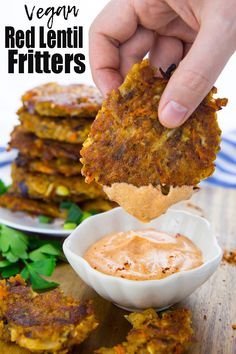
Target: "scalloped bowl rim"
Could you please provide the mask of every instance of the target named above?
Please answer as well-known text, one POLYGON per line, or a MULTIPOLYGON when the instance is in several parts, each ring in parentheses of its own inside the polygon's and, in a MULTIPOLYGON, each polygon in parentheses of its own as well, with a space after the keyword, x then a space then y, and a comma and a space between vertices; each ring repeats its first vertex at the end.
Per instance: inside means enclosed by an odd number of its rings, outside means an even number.
MULTIPOLYGON (((77 233, 88 224, 97 220, 101 219, 105 216, 122 212, 125 211, 120 207, 118 207, 103 213, 92 216, 89 218, 84 220, 69 236, 63 243, 63 249, 65 254, 68 253, 74 258, 77 257, 76 261, 83 264, 84 267, 91 273, 100 278, 106 278, 108 281, 112 279, 114 282, 114 280, 118 283, 123 283, 130 284, 138 286, 153 284, 160 285, 168 282, 174 279, 188 275, 197 273, 205 268, 207 268, 210 264, 221 260, 223 252, 219 245, 217 240, 212 231, 210 222, 202 217, 183 210, 171 209, 168 210, 168 213, 179 214, 185 215, 187 217, 191 216, 199 220, 206 225, 210 232, 211 237, 212 245, 215 249, 215 256, 208 261, 204 261, 202 265, 193 269, 178 272, 161 279, 141 280, 137 280, 127 279, 103 273, 93 268, 83 257, 79 255, 71 249, 72 244, 78 237, 77 233)), ((69 257, 66 255, 67 259, 69 257)), ((102 237, 107 235, 103 235, 102 237)), ((93 244, 91 241, 91 245, 93 244)))

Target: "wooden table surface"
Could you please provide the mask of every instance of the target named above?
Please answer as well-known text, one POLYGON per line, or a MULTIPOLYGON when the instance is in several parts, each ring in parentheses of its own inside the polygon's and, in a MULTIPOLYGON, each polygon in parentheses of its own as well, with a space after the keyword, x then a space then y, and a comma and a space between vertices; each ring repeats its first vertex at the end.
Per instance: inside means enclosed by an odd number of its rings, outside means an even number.
MULTIPOLYGON (((232 329, 231 325, 236 322, 236 266, 222 263, 213 277, 193 294, 188 298, 176 306, 190 308, 193 314, 193 324, 195 331, 196 340, 188 353, 195 354, 236 354, 236 330, 232 329)), ((128 323, 123 316, 126 312, 118 308, 111 303, 103 299, 81 281, 69 265, 63 264, 57 268, 53 277, 56 281, 60 282, 62 287, 65 292, 83 300, 88 299, 94 300, 97 315, 100 325, 96 331, 84 343, 73 350, 72 354, 88 354, 93 353, 93 350, 102 346, 111 346, 125 339, 125 336, 130 327, 128 323)), ((206 217, 211 222, 216 235, 223 249, 236 248, 236 190, 229 190, 203 186, 205 187, 193 197, 190 202, 184 202, 177 206, 206 217)), ((0 354, 27 354, 29 352, 14 345, 5 344, 0 342, 0 354)))

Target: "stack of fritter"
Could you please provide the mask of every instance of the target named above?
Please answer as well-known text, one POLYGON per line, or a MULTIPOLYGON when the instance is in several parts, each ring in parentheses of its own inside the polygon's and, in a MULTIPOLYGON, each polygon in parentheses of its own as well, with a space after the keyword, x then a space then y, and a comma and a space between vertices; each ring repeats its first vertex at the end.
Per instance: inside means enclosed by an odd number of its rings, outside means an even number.
POLYGON ((61 201, 70 201, 79 204, 83 210, 91 210, 102 211, 110 209, 114 204, 104 199, 104 194, 101 187, 95 183, 89 185, 85 183, 81 173, 80 153, 81 145, 87 137, 91 125, 101 105, 101 97, 95 88, 84 85, 77 85, 61 86, 55 83, 49 83, 33 89, 25 93, 22 98, 23 105, 18 111, 20 125, 16 126, 11 135, 10 148, 15 148, 19 150, 19 154, 12 167, 12 186, 9 192, 0 197, 0 205, 15 210, 25 211, 35 214, 41 214, 53 217, 66 217, 65 211, 61 210, 59 206, 61 201))

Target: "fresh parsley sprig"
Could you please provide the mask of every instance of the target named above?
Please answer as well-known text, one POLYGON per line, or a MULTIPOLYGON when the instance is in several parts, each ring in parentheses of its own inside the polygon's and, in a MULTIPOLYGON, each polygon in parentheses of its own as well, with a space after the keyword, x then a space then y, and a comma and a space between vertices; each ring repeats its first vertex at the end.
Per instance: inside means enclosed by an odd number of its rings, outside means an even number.
POLYGON ((45 279, 41 276, 50 276, 53 274, 57 261, 61 260, 65 261, 60 242, 41 239, 35 236, 29 236, 22 232, 11 228, 4 225, 0 225, 0 252, 1 256, 0 265, 0 273, 3 278, 7 278, 20 273, 25 280, 29 280, 34 290, 42 290, 40 291, 51 289, 57 287, 59 284, 45 279))

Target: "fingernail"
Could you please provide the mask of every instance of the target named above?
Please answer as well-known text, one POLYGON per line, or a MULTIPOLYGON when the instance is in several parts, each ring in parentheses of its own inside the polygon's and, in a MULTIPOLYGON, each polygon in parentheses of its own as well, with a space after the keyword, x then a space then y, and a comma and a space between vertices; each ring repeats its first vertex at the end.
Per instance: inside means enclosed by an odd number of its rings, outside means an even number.
POLYGON ((188 109, 187 108, 172 100, 168 102, 161 112, 161 114, 160 119, 162 124, 170 128, 176 127, 182 124, 185 120, 186 115, 188 111, 188 109))

